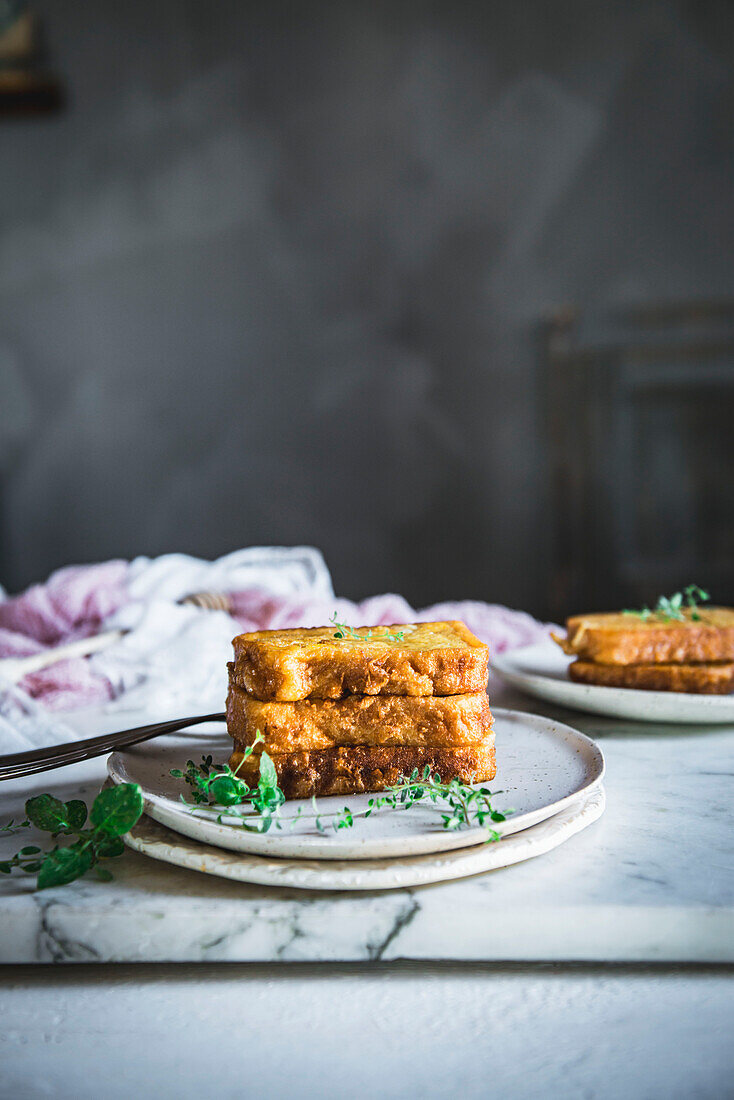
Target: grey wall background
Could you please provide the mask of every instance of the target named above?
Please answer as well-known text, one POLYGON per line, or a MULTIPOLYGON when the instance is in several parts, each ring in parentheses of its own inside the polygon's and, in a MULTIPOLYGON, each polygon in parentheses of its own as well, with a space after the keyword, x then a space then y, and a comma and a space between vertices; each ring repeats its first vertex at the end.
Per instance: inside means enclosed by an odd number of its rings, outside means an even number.
POLYGON ((543 612, 546 498, 536 324, 547 310, 569 300, 587 307, 733 292, 734 22, 728 2, 424 3, 130 2, 39 3, 56 66, 69 85, 70 107, 58 118, 0 125, 0 481, 3 583, 16 589, 64 563, 178 549, 211 557, 248 543, 315 543, 323 549, 341 594, 357 596, 394 588, 418 604, 450 596, 495 599, 543 612))

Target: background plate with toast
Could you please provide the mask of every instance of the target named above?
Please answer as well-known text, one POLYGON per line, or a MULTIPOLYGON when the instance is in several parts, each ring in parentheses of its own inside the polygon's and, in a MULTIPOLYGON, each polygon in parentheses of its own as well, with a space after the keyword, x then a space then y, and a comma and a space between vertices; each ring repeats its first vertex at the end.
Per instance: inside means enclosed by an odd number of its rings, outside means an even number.
POLYGON ((491 658, 491 670, 507 683, 530 695, 570 708, 613 717, 641 721, 705 725, 734 722, 734 695, 712 695, 630 689, 572 682, 568 677, 568 668, 571 661, 551 639, 543 642, 509 651, 491 658))

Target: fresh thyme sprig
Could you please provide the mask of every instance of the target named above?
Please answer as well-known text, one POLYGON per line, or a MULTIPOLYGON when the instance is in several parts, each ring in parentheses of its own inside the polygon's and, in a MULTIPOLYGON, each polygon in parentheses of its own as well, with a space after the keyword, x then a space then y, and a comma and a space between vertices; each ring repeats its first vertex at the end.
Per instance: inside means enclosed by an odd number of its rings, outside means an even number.
POLYGON ((661 622, 676 621, 686 621, 685 611, 689 609, 691 621, 700 621, 701 617, 697 610, 698 605, 711 599, 709 593, 696 585, 690 584, 681 592, 676 592, 671 597, 660 596, 654 609, 644 606, 639 610, 624 609, 623 614, 636 617, 646 621, 653 618, 661 622))
MULTIPOLYGON (((508 813, 497 812, 491 805, 492 792, 486 787, 476 788, 457 779, 445 782, 426 765, 421 774, 416 767, 410 776, 404 776, 383 794, 369 799, 367 809, 361 814, 345 806, 342 811, 329 815, 329 825, 335 832, 352 827, 359 816, 368 817, 382 808, 406 810, 419 803, 445 803, 446 811, 441 814, 443 828, 449 830, 473 826, 486 827, 486 822, 499 823, 505 821, 508 813)), ((277 783, 277 773, 272 761, 265 753, 261 753, 259 783, 252 789, 225 764, 212 764, 212 757, 203 757, 200 766, 188 760, 186 770, 172 769, 171 776, 184 779, 192 788, 196 805, 226 806, 231 810, 233 806, 249 803, 253 809, 246 815, 240 815, 239 825, 248 831, 264 833, 274 826, 279 830, 284 826, 278 815, 285 798, 277 783)), ((327 829, 315 797, 311 801, 313 813, 306 813, 301 806, 289 824, 293 827, 300 820, 312 819, 319 832, 326 833, 327 829)), ((487 841, 498 841, 501 834, 489 828, 487 841)), ((221 822, 223 817, 221 812, 216 819, 221 822)))
POLYGON ((1 831, 10 831, 32 825, 56 838, 60 836, 77 838, 71 844, 64 846, 57 844, 46 852, 36 845, 27 845, 8 860, 0 860, 0 873, 9 874, 15 869, 37 875, 37 887, 41 889, 70 883, 94 867, 100 880, 108 881, 113 877, 107 868, 98 866, 100 860, 120 855, 124 849, 122 838, 138 821, 143 811, 143 800, 140 785, 127 783, 116 785, 101 791, 94 800, 90 812, 83 800, 77 799, 65 802, 46 792, 28 800, 25 805, 27 820, 14 825, 11 821, 1 831), (85 826, 89 816, 89 828, 85 826))
MULTIPOLYGON (((338 621, 335 614, 328 620, 335 628, 334 638, 339 639, 350 638, 358 640, 370 640, 373 636, 373 631, 369 629, 363 632, 338 621)), ((405 631, 397 631, 393 633, 386 631, 375 636, 377 640, 393 641, 402 642, 405 635, 405 631)))
MULTIPOLYGON (((237 774, 243 763, 254 751, 257 744, 264 741, 263 734, 258 730, 252 743, 244 751, 243 758, 235 772, 226 764, 214 764, 211 755, 202 758, 201 764, 197 765, 192 760, 188 760, 185 770, 179 769, 171 769, 170 774, 176 778, 182 778, 192 789, 192 796, 195 804, 217 804, 227 806, 234 805, 249 800, 245 797, 252 790, 237 774)), ((269 760, 264 752, 261 756, 269 760)))
MULTIPOLYGON (((269 831, 278 810, 286 798, 277 783, 277 772, 273 762, 266 752, 260 752, 259 779, 256 787, 250 787, 237 773, 246 759, 252 755, 257 744, 265 740, 258 729, 252 743, 244 750, 242 760, 235 771, 227 764, 214 764, 211 755, 203 757, 199 766, 189 759, 185 769, 171 769, 170 774, 176 778, 181 778, 191 787, 193 801, 196 806, 209 805, 232 807, 248 803, 252 805, 251 817, 259 819, 253 823, 247 822, 242 814, 241 826, 248 831, 263 833, 269 831)), ((181 801, 188 805, 185 798, 181 795, 181 801)))
MULTIPOLYGON (((491 804, 493 793, 486 787, 475 788, 456 778, 444 783, 438 773, 432 773, 427 764, 420 775, 418 768, 414 768, 412 773, 387 790, 386 794, 369 800, 366 816, 370 816, 373 811, 387 806, 393 809, 408 809, 415 804, 429 801, 434 804, 441 801, 447 803, 448 811, 441 814, 443 827, 449 831, 473 825, 484 826, 487 820, 496 823, 505 822, 507 814, 494 810, 491 804)), ((489 841, 500 840, 500 833, 490 829, 489 841)))

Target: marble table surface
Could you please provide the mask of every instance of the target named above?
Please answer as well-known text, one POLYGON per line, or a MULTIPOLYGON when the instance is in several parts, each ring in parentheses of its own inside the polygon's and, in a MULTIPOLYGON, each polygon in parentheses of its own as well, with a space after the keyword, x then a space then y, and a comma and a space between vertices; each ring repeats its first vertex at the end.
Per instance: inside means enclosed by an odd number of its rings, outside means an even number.
MULTIPOLYGON (((607 810, 602 819, 561 847, 535 860, 461 881, 407 890, 351 894, 317 893, 243 885, 178 869, 128 851, 114 863, 114 882, 100 883, 91 878, 39 893, 30 878, 14 875, 0 880, 0 963, 90 962, 352 962, 384 960, 726 963, 734 962, 734 877, 733 826, 734 727, 692 727, 637 724, 566 711, 496 686, 490 693, 494 704, 551 715, 599 739, 607 760, 607 810)), ((50 789, 64 797, 93 797, 105 776, 104 762, 99 760, 0 785, 0 822, 19 813, 28 794, 50 789)), ((17 837, 0 837, 0 856, 18 846, 17 837)))

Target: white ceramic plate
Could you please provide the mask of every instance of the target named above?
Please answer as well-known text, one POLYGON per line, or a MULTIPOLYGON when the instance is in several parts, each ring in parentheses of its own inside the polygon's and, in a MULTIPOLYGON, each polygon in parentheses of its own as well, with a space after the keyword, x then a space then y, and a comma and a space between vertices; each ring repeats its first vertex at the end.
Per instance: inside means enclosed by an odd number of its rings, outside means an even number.
POLYGON ((596 786, 592 791, 576 799, 552 817, 498 842, 475 845, 468 849, 393 859, 361 860, 294 860, 226 851, 184 837, 146 816, 123 838, 129 847, 154 858, 186 868, 247 883, 304 889, 341 891, 397 889, 456 879, 507 866, 545 853, 561 844, 598 819, 605 809, 604 787, 596 786))
MULTIPOLYGON (((475 828, 449 832, 442 827, 439 806, 413 806, 409 812, 384 809, 367 818, 357 816, 353 827, 336 832, 329 826, 332 815, 348 804, 356 816, 365 813, 370 795, 343 796, 318 799, 318 809, 327 834, 319 832, 312 817, 295 818, 298 813, 313 814, 310 802, 290 801, 281 808, 281 828, 261 834, 244 831, 235 815, 217 821, 218 812, 207 808, 190 809, 182 805, 180 796, 189 790, 183 782, 170 776, 170 769, 184 766, 189 757, 198 762, 203 754, 211 754, 216 762, 226 761, 232 744, 225 734, 160 739, 111 755, 107 765, 113 782, 138 782, 143 790, 147 815, 194 840, 240 852, 297 859, 381 859, 429 854, 484 843, 487 830, 475 828)), ((526 829, 553 815, 600 783, 604 772, 603 756, 597 744, 572 728, 540 716, 500 709, 494 710, 498 775, 489 788, 500 793, 492 801, 496 809, 516 811, 498 829, 504 836, 526 829)))
POLYGON ((505 681, 528 694, 574 709, 625 719, 673 723, 708 724, 734 722, 734 695, 723 696, 651 691, 575 683, 569 679, 567 669, 571 661, 555 643, 548 641, 510 651, 492 659, 492 670, 505 681))

